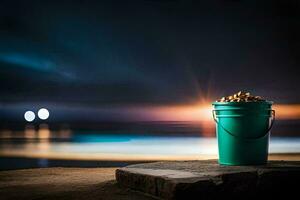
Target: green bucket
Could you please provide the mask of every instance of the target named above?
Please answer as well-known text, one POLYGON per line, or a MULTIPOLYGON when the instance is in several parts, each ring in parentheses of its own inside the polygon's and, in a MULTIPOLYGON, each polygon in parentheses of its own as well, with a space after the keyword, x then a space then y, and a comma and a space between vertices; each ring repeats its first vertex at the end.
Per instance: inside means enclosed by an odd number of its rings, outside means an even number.
POLYGON ((213 117, 216 123, 216 133, 218 141, 219 161, 220 165, 259 165, 266 164, 268 159, 269 138, 271 129, 275 119, 275 112, 272 108, 272 102, 268 101, 264 101, 260 102, 213 102, 214 109, 213 112, 213 117))

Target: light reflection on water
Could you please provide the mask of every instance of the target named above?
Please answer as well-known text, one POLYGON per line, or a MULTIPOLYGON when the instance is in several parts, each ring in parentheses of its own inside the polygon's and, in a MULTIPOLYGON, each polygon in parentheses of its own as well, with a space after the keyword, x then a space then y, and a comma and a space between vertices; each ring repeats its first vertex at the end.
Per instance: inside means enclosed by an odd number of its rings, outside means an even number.
MULTIPOLYGON (((217 158, 217 143, 216 138, 212 137, 188 136, 143 135, 129 134, 100 134, 96 132, 73 132, 66 130, 59 132, 51 132, 45 124, 37 130, 27 130, 22 133, 4 132, 1 134, 0 151, 0 156, 11 156, 41 158, 64 159, 91 160, 155 160, 200 159, 217 158)), ((270 143, 270 153, 300 153, 300 137, 272 137, 270 143)))

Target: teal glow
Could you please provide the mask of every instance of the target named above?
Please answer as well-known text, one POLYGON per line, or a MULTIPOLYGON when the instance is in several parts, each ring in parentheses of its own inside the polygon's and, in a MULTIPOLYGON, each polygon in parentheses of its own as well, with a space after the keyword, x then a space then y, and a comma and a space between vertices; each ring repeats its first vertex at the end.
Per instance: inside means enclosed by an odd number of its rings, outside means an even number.
POLYGON ((55 65, 50 61, 40 58, 36 58, 20 54, 14 53, 10 53, 12 54, 0 54, 0 60, 1 60, 8 63, 14 64, 33 69, 44 71, 50 71, 54 69, 55 67, 55 65))

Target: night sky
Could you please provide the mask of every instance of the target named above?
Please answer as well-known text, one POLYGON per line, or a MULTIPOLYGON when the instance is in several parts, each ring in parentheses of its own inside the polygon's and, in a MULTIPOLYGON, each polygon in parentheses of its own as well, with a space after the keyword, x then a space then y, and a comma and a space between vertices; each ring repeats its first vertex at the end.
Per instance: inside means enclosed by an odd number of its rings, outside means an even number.
POLYGON ((300 1, 215 1, 164 0, 108 1, 10 1, 1 0, 0 7, 0 104, 5 105, 43 103, 65 105, 99 106, 108 105, 166 105, 195 103, 202 98, 210 100, 244 89, 279 103, 300 103, 299 77, 300 51, 300 1))

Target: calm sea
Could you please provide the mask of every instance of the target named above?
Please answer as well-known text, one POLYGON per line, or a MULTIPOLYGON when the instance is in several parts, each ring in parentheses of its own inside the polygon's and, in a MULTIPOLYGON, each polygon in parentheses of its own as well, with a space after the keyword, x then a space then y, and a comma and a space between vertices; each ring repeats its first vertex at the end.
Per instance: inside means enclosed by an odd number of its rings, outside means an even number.
MULTIPOLYGON (((2 130, 0 133, 0 170, 17 169, 40 167, 65 166, 70 167, 101 167, 124 166, 131 163, 159 160, 188 160, 217 158, 217 142, 215 136, 215 131, 214 124, 187 122, 146 122, 148 123, 128 124, 124 125, 116 124, 117 128, 111 129, 106 126, 102 129, 94 130, 74 130, 70 129, 52 130, 48 125, 44 124, 38 127, 27 127, 23 130, 14 131, 10 130, 2 130)), ((269 149, 271 154, 284 153, 300 153, 300 138, 299 131, 300 123, 297 121, 279 121, 274 127, 270 141, 270 145, 269 149)))

